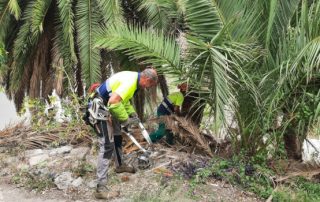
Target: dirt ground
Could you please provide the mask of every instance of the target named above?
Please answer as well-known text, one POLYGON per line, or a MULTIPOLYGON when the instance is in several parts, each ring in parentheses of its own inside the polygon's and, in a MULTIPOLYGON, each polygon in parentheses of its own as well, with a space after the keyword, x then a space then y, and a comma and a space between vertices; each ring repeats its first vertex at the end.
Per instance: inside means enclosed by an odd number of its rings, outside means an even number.
MULTIPOLYGON (((253 201, 251 202, 262 201, 253 194, 245 192, 231 185, 224 182, 209 178, 206 183, 193 185, 190 180, 186 179, 184 175, 194 172, 193 163, 198 165, 206 163, 206 159, 202 159, 198 156, 193 156, 184 152, 178 152, 172 149, 160 146, 155 149, 152 166, 145 170, 139 170, 134 174, 116 174, 111 167, 109 174, 109 184, 111 189, 120 191, 120 196, 110 201, 114 202, 149 201, 180 201, 184 202, 193 201, 253 201)), ((76 188, 70 187, 64 190, 59 190, 55 187, 37 192, 21 184, 14 184, 12 180, 17 171, 13 169, 11 174, 9 167, 2 166, 3 171, 7 169, 6 175, 0 176, 0 202, 69 202, 73 201, 82 202, 91 202, 98 201, 93 198, 94 186, 89 185, 95 178, 95 172, 93 171, 88 173, 84 176, 82 185, 76 188)), ((67 162, 72 166, 76 161, 70 161, 69 154, 63 154, 59 159, 66 159, 58 163, 57 156, 47 161, 56 162, 51 169, 46 163, 46 168, 50 171, 58 171, 60 167, 63 172, 68 171, 72 172, 72 167, 64 166, 67 162)), ((17 159, 11 159, 10 162, 14 162, 18 165, 11 164, 11 168, 23 163, 27 160, 21 157, 17 157, 17 159)), ((88 165, 91 161, 93 165, 96 158, 95 154, 91 154, 86 158, 92 160, 87 163, 88 165)), ((132 157, 126 156, 126 161, 133 164, 132 157)), ((29 167, 30 174, 34 171, 37 167, 29 167)), ((6 157, 2 156, 2 159, 15 158, 11 156, 6 157)))
MULTIPOLYGON (((145 201, 184 201, 188 202, 199 201, 247 201, 251 202, 260 201, 251 194, 243 192, 236 188, 222 182, 218 182, 212 181, 205 185, 197 187, 193 195, 202 194, 202 199, 196 197, 190 197, 186 190, 187 185, 183 183, 179 184, 176 184, 176 187, 169 187, 160 191, 156 191, 157 193, 151 194, 146 189, 138 194, 134 194, 132 198, 126 198, 128 194, 135 191, 132 184, 130 183, 119 185, 119 188, 125 186, 124 193, 118 198, 109 201, 116 202, 145 201), (128 191, 129 187, 132 191, 128 191), (158 193, 158 196, 154 195, 158 193)), ((2 180, 0 182, 0 202, 69 202, 73 201, 80 202, 89 202, 102 201, 100 200, 95 200, 93 197, 83 196, 74 197, 70 198, 70 195, 61 191, 54 189, 41 193, 37 193, 23 188, 19 188, 2 180)), ((158 189, 156 186, 152 188, 158 189)))

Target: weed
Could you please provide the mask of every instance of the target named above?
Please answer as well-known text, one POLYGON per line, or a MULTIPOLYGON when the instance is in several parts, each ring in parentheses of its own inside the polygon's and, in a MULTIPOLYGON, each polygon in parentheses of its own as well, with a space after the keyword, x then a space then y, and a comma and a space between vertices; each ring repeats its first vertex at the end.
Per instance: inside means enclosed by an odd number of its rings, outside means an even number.
POLYGON ((89 173, 93 173, 94 171, 94 166, 93 166, 85 161, 81 161, 76 168, 75 168, 71 171, 76 175, 74 176, 82 177, 88 174, 89 173))
POLYGON ((53 181, 51 180, 53 179, 48 176, 37 176, 33 175, 28 172, 24 170, 15 173, 11 180, 14 184, 19 184, 25 186, 25 187, 39 192, 49 188, 51 188, 55 186, 53 181))

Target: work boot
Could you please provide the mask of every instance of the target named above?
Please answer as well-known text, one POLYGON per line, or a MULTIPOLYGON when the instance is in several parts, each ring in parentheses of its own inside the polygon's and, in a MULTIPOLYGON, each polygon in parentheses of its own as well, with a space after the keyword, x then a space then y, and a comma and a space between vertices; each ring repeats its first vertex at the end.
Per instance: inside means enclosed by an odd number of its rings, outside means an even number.
POLYGON ((122 165, 116 168, 115 171, 117 173, 121 173, 125 172, 130 173, 135 173, 136 171, 134 167, 131 167, 125 164, 122 164, 122 165))
POLYGON ((95 192, 94 195, 96 199, 109 199, 117 197, 121 194, 120 193, 119 191, 113 191, 109 190, 106 186, 102 185, 100 185, 98 184, 95 192))

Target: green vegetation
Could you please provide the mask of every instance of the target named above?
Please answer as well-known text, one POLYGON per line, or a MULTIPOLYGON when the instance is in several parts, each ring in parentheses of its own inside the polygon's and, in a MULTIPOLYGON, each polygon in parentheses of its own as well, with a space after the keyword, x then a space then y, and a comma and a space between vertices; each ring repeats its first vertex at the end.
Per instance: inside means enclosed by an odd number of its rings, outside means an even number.
POLYGON ((246 191, 251 192, 264 199, 267 199, 272 196, 273 201, 318 201, 320 196, 318 182, 308 180, 302 177, 296 177, 292 178, 285 183, 277 183, 275 178, 277 173, 264 163, 259 160, 255 159, 246 162, 242 161, 243 157, 239 156, 236 156, 231 159, 227 159, 217 158, 211 161, 210 166, 200 171, 191 179, 189 192, 191 192, 200 184, 207 182, 210 179, 222 180, 236 186, 240 187, 246 191))
MULTIPOLYGON (((276 149, 284 140, 289 151, 288 156, 297 159, 301 158, 298 153, 303 139, 319 126, 320 100, 319 82, 320 48, 320 2, 315 0, 269 1, 260 0, 253 2, 242 0, 236 2, 232 0, 170 1, 166 0, 110 1, 106 0, 85 2, 72 0, 45 1, 31 0, 26 2, 17 0, 2 0, 0 4, 1 22, 0 38, 1 52, 7 53, 0 72, 7 94, 12 95, 19 110, 26 90, 31 99, 48 96, 53 88, 57 89, 59 95, 65 95, 69 92, 83 97, 83 86, 104 79, 113 71, 128 70, 139 70, 148 65, 156 67, 159 73, 179 81, 189 81, 191 88, 186 100, 192 104, 185 109, 193 120, 200 125, 205 107, 206 114, 215 124, 215 133, 222 127, 228 128, 227 123, 226 108, 234 113, 233 118, 238 127, 227 132, 232 140, 234 153, 244 149, 249 156, 262 152, 272 141, 276 149), (265 144, 261 138, 268 133, 270 138, 265 144), (276 123, 281 115, 282 123, 276 123)), ((167 94, 167 85, 164 77, 159 81, 163 95, 167 94)), ((144 100, 147 94, 140 93, 135 99, 144 100)), ((143 105, 137 103, 138 112, 143 114, 143 105)))
POLYGON ((31 190, 34 190, 38 192, 44 191, 44 190, 55 187, 55 185, 52 178, 49 176, 41 176, 33 175, 28 172, 24 170, 20 170, 22 171, 17 171, 13 177, 12 175, 11 181, 15 184, 19 184, 21 187, 21 185, 31 190))
MULTIPOLYGON (((91 83, 104 80, 113 72, 124 70, 140 70, 150 65, 156 68, 162 76, 159 83, 163 97, 169 92, 165 77, 171 77, 175 82, 186 81, 190 84, 190 91, 185 100, 189 105, 184 107, 182 111, 198 125, 205 128, 207 120, 214 122, 213 127, 215 134, 225 127, 231 140, 233 154, 237 156, 230 160, 220 160, 198 175, 198 179, 212 175, 216 175, 247 188, 265 198, 273 194, 275 199, 289 197, 281 188, 274 191, 275 186, 270 178, 273 174, 265 165, 264 156, 269 155, 275 162, 279 158, 301 160, 301 148, 303 140, 309 135, 319 135, 320 119, 320 0, 264 1, 226 0, 105 0, 78 1, 74 0, 0 0, 0 72, 1 90, 14 99, 18 110, 22 108, 25 92, 30 98, 30 105, 34 107, 32 124, 40 129, 44 123, 54 126, 53 115, 44 116, 43 105, 37 98, 47 98, 54 88, 61 97, 72 96, 71 103, 65 107, 65 112, 72 116, 70 126, 74 126, 82 123, 79 111, 81 101, 84 96, 84 86, 88 87, 91 83), (255 159, 252 164, 256 170, 252 176, 245 175, 245 168, 249 159, 255 159), (232 119, 237 127, 230 128, 227 120, 232 119), (236 175, 228 172, 221 171, 234 167, 236 175), (227 111, 231 111, 232 117, 228 117, 227 111)), ((148 99, 148 94, 143 92, 136 95, 136 107, 141 116, 144 111, 144 101, 148 99)), ((313 185, 298 179, 295 186, 284 186, 283 189, 303 189, 317 190, 313 185)), ((308 197, 297 191, 296 197, 308 197)))

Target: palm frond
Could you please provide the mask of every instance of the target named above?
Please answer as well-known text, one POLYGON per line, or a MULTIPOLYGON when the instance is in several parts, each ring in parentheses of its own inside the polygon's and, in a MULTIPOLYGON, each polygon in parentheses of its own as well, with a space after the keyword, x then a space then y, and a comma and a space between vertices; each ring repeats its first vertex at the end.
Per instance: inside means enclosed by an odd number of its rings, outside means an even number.
POLYGON ((22 77, 24 71, 24 67, 27 61, 28 56, 30 56, 32 51, 31 52, 31 48, 34 46, 36 38, 32 37, 31 39, 31 21, 32 13, 34 2, 29 2, 29 3, 26 8, 23 15, 23 23, 20 28, 16 38, 14 42, 13 49, 13 57, 12 78, 13 82, 11 82, 11 88, 14 90, 18 90, 20 84, 16 81, 20 81, 22 77))
POLYGON ((34 5, 32 11, 32 18, 27 20, 31 20, 31 29, 33 36, 38 37, 38 35, 42 33, 43 31, 43 27, 44 19, 48 11, 51 4, 52 0, 36 0, 34 3, 34 5))
POLYGON ((95 82, 100 81, 100 69, 99 65, 100 61, 100 51, 93 48, 94 44, 94 38, 99 28, 99 15, 97 14, 98 10, 97 7, 94 7, 94 2, 91 0, 86 1, 78 1, 76 8, 76 13, 77 41, 79 46, 80 54, 80 60, 82 67, 83 72, 82 72, 86 82, 89 84, 95 82))
POLYGON ((147 18, 151 25, 157 28, 166 30, 170 25, 173 16, 174 2, 170 0, 142 0, 139 6, 139 11, 144 10, 146 11, 147 18))
POLYGON ((122 22, 123 20, 123 10, 121 6, 121 1, 119 0, 98 0, 97 3, 99 8, 102 12, 102 15, 106 24, 107 22, 112 23, 122 22))
POLYGON ((210 0, 200 0, 196 1, 192 0, 188 0, 186 3, 186 21, 187 25, 191 32, 192 33, 201 37, 206 41, 210 41, 220 30, 222 26, 221 20, 215 6, 214 6, 210 0))
POLYGON ((19 5, 18 0, 9 0, 8 4, 10 13, 13 15, 14 15, 15 19, 18 20, 19 20, 19 19, 21 15, 21 10, 19 5))
POLYGON ((169 72, 178 71, 180 64, 180 51, 179 47, 173 39, 169 37, 165 37, 163 33, 141 27, 129 25, 129 26, 123 24, 121 25, 118 24, 110 27, 102 33, 97 37, 96 47, 102 48, 106 48, 112 50, 117 50, 124 51, 125 54, 130 56, 133 59, 135 59, 144 63, 150 63, 157 67, 164 69, 169 72))
POLYGON ((269 47, 273 50, 274 48, 278 46, 278 43, 283 32, 284 32, 288 29, 290 21, 292 17, 298 8, 298 6, 300 2, 300 0, 285 1, 271 0, 269 11, 269 15, 266 33, 265 46, 265 47, 269 47))
POLYGON ((9 0, 6 2, 0 2, 0 24, 2 24, 2 20, 4 19, 6 15, 10 14, 14 15, 17 21, 20 18, 21 14, 21 10, 19 5, 18 0, 9 0))
POLYGON ((298 68, 304 67, 303 71, 306 73, 307 77, 307 81, 309 81, 313 76, 313 75, 318 73, 320 69, 320 36, 319 36, 308 43, 301 51, 293 63, 290 70, 288 72, 292 73, 298 71, 298 68))
POLYGON ((6 41, 5 40, 12 22, 12 18, 9 12, 8 11, 8 5, 3 3, 0 8, 1 8, 0 13, 0 28, 1 26, 0 33, 0 43, 1 41, 4 45, 6 41))
POLYGON ((224 27, 228 26, 228 32, 232 39, 240 42, 253 41, 260 37, 262 32, 263 27, 263 23, 260 22, 260 18, 262 14, 259 8, 259 1, 249 2, 245 0, 239 0, 235 1, 231 0, 215 0, 217 8, 224 25, 224 27))
POLYGON ((12 89, 17 90, 20 84, 20 83, 16 81, 20 81, 22 77, 24 71, 24 67, 26 63, 28 58, 32 54, 32 49, 37 42, 41 33, 43 30, 43 22, 48 10, 52 0, 41 1, 43 0, 39 0, 35 1, 30 1, 27 5, 22 18, 23 22, 22 26, 20 28, 15 41, 14 40, 13 55, 13 61, 14 59, 12 75, 13 79, 12 85, 12 89))
POLYGON ((235 43, 232 45, 228 43, 224 43, 217 45, 211 46, 196 38, 188 36, 188 41, 190 45, 189 56, 194 56, 190 58, 190 62, 187 66, 186 75, 196 87, 197 91, 203 92, 201 98, 205 100, 213 108, 215 120, 223 124, 226 124, 225 114, 225 110, 227 106, 234 110, 236 105, 235 100, 235 94, 234 85, 236 84, 237 72, 240 71, 239 59, 242 58, 249 61, 252 57, 250 52, 247 51, 249 46, 235 43))
POLYGON ((59 34, 58 46, 60 47, 60 51, 63 57, 65 65, 67 66, 67 69, 70 69, 73 65, 77 63, 77 59, 75 51, 75 41, 74 37, 75 31, 74 32, 75 27, 74 22, 74 14, 72 9, 73 1, 74 0, 58 0, 58 9, 59 23, 57 29, 57 31, 59 34))

